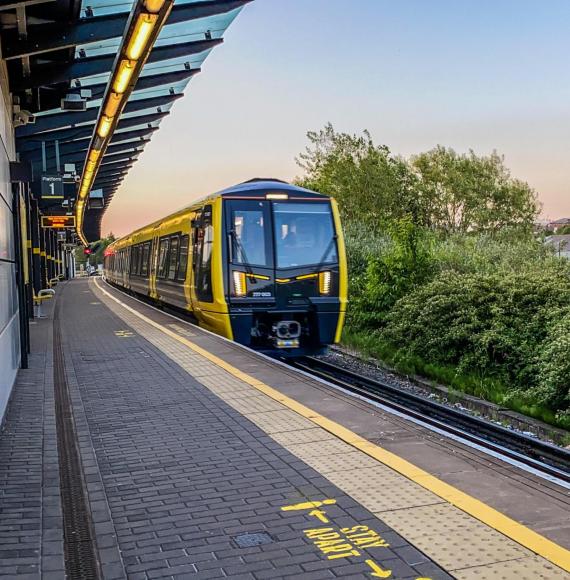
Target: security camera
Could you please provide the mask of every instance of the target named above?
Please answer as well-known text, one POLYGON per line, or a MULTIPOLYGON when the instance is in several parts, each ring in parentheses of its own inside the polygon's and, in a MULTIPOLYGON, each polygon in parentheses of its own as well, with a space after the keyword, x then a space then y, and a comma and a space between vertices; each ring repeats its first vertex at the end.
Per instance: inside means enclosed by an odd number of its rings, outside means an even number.
POLYGON ((72 93, 68 93, 65 98, 61 99, 61 109, 68 111, 85 111, 86 109, 87 102, 80 94, 72 93))

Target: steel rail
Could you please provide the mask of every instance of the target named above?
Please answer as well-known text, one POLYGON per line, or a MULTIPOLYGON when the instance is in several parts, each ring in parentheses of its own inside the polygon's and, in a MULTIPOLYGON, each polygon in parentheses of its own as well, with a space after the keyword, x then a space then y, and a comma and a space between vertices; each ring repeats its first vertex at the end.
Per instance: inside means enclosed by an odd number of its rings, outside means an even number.
POLYGON ((469 441, 510 459, 524 464, 536 470, 570 484, 570 452, 562 448, 509 429, 457 409, 400 389, 385 382, 362 376, 346 369, 314 357, 304 357, 295 361, 288 361, 290 365, 312 375, 319 377, 352 393, 374 402, 383 405, 463 440, 469 441))

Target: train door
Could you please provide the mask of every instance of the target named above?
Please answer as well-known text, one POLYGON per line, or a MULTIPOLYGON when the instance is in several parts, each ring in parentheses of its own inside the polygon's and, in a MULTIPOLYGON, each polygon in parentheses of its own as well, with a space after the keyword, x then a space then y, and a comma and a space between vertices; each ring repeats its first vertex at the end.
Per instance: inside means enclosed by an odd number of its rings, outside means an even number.
POLYGON ((207 311, 213 304, 214 300, 212 278, 213 230, 212 207, 210 204, 198 211, 192 225, 193 241, 192 276, 191 293, 193 310, 198 318, 201 319, 203 311, 207 311))
POLYGON ((156 285, 158 294, 161 300, 168 304, 172 304, 180 308, 186 308, 187 304, 184 287, 188 256, 188 235, 181 232, 176 232, 160 238, 158 242, 159 244, 158 257, 158 267, 156 277, 156 285))
POLYGON ((158 257, 158 245, 159 247, 157 229, 156 227, 153 236, 151 248, 150 266, 149 281, 149 296, 154 299, 158 299, 157 287, 156 286, 157 281, 158 257))
POLYGON ((227 307, 223 293, 223 280, 221 276, 222 267, 218 232, 221 225, 219 205, 208 204, 198 211, 192 223, 192 266, 190 290, 193 313, 203 327, 230 338, 232 333, 228 334, 229 325, 226 319, 227 307))
POLYGON ((256 303, 269 304, 274 298, 274 264, 272 246, 272 229, 270 209, 270 202, 254 200, 232 200, 226 202, 226 230, 228 234, 228 241, 229 261, 227 286, 229 290, 229 301, 236 305, 246 301, 249 306, 256 303))

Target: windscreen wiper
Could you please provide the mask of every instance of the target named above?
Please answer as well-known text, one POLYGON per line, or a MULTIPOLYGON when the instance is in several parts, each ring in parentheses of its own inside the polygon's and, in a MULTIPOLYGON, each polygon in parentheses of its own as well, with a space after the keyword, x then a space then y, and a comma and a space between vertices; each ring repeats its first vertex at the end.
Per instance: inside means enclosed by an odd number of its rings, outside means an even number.
MULTIPOLYGON (((231 239, 235 244, 240 254, 243 259, 240 263, 245 269, 247 275, 252 283, 256 283, 257 282, 255 277, 251 266, 247 257, 245 250, 241 241, 237 235, 235 229, 231 229, 229 233, 231 239)), ((232 248, 234 244, 230 243, 230 251, 232 248)), ((233 262, 233 256, 232 254, 230 261, 233 262)))
POLYGON ((317 266, 317 271, 320 271, 326 260, 336 241, 338 237, 337 234, 333 235, 327 247, 320 260, 318 261, 317 266))

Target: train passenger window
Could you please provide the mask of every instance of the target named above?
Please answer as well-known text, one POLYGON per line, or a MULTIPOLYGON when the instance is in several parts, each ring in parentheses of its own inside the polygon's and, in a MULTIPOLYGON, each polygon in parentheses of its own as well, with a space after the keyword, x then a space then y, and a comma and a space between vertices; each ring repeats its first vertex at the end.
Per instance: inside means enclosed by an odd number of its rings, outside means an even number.
POLYGON ((130 273, 134 275, 138 275, 139 273, 138 269, 139 261, 140 246, 133 246, 131 249, 131 256, 130 273))
POLYGON ((184 281, 186 277, 188 263, 189 249, 189 235, 183 235, 180 239, 177 280, 184 281))
POLYGON ((168 280, 175 280, 177 271, 178 262, 179 236, 174 236, 170 238, 169 266, 168 273, 168 280))
POLYGON ((148 243, 143 244, 142 249, 141 268, 140 272, 142 276, 147 277, 148 275, 149 266, 150 246, 150 242, 146 242, 148 243))
POLYGON ((158 278, 166 278, 168 270, 168 253, 170 241, 169 238, 164 238, 160 240, 159 251, 158 274, 158 278))
POLYGON ((142 247, 143 246, 139 245, 136 247, 135 262, 134 267, 136 275, 140 275, 141 267, 142 247))

